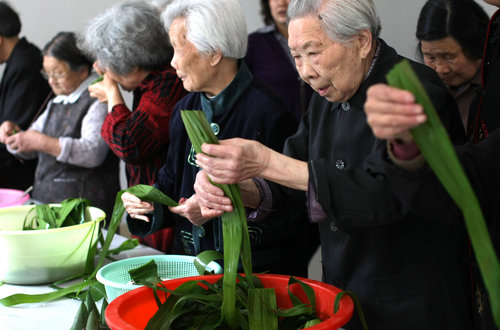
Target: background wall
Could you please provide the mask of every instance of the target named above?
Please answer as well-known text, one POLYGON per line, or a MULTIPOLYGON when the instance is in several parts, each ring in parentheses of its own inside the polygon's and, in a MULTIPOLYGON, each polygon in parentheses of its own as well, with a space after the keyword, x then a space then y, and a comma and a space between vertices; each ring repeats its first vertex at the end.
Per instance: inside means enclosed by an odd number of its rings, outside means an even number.
MULTIPOLYGON (((70 0, 51 0, 47 1, 31 0, 10 0, 11 5, 19 12, 23 25, 21 35, 25 36, 32 42, 36 44, 41 48, 59 31, 80 31, 90 19, 119 1, 115 0, 88 0, 84 1, 70 0)), ((414 36, 418 13, 426 0, 375 0, 376 5, 382 22, 382 29, 381 36, 390 45, 396 48, 401 55, 414 59, 416 52, 416 40, 414 36)), ((258 0, 240 0, 247 18, 248 31, 250 32, 262 26, 262 21, 259 13, 260 7, 258 0)), ((321 280, 320 253, 316 253, 309 268, 311 278, 321 280)), ((490 15, 494 13, 496 8, 481 1, 477 1, 482 4, 490 15)), ((127 228, 123 226, 122 233, 127 228)), ((3 70, 3 65, 0 70, 3 70)))
MULTIPOLYGON (((9 0, 11 4, 19 12, 23 25, 21 33, 41 48, 48 41, 59 31, 79 31, 85 26, 86 22, 110 6, 120 1, 116 0, 88 0, 84 1, 70 0, 51 0, 47 1, 31 0, 9 0)), ((399 0, 375 0, 382 22, 382 37, 403 55, 414 59, 416 42, 414 35, 418 13, 426 0, 403 1, 399 0)), ((263 25, 259 14, 260 6, 258 0, 240 0, 247 18, 248 30, 252 31, 263 25)), ((490 15, 494 12, 495 7, 486 4, 482 1, 477 1, 482 4, 490 15)))

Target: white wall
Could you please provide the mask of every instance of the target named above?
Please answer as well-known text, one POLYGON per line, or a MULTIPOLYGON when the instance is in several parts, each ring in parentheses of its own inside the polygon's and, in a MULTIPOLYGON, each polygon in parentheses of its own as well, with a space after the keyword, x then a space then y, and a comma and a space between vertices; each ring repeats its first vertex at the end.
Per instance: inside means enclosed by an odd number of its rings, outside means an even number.
MULTIPOLYGON (((112 5, 120 1, 114 0, 50 0, 46 1, 34 0, 9 0, 11 4, 19 12, 23 25, 21 33, 34 43, 41 47, 59 31, 79 31, 86 23, 90 19, 112 5)), ((415 51, 416 41, 414 36, 416 23, 419 12, 426 0, 375 0, 382 22, 382 36, 387 42, 398 50, 401 54, 411 58, 415 58, 415 51)), ((249 33, 262 25, 262 21, 259 12, 259 0, 240 0, 247 18, 247 22, 249 33)), ((495 7, 486 4, 482 1, 477 1, 482 4, 490 15, 494 12, 495 7)))

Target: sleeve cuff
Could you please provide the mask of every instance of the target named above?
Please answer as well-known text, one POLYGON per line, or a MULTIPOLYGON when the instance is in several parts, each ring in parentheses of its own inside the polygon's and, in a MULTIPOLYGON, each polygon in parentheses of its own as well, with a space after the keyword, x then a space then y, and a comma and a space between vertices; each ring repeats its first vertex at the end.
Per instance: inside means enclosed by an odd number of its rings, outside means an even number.
POLYGON ((271 190, 269 186, 264 179, 260 178, 253 178, 252 180, 256 185, 261 195, 262 199, 260 204, 258 208, 249 212, 247 215, 247 220, 252 221, 257 221, 261 220, 265 218, 270 214, 272 207, 272 194, 271 190))
POLYGON ((70 155, 72 138, 66 137, 59 137, 59 141, 61 148, 61 150, 60 154, 56 157, 57 161, 61 162, 66 163, 70 155))
POLYGON ((395 165, 409 172, 417 172, 423 167, 425 163, 425 159, 420 152, 418 146, 414 143, 406 144, 400 143, 395 140, 391 141, 387 141, 387 150, 389 158, 395 165))

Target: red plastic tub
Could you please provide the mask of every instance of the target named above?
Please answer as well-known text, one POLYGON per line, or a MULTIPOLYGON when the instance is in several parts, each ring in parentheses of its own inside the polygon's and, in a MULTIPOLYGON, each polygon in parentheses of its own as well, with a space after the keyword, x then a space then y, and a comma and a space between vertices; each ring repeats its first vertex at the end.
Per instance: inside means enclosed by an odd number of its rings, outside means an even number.
MULTIPOLYGON (((121 330, 144 329, 150 319, 156 312, 158 308, 154 299, 152 290, 146 287, 143 287, 130 291, 118 297, 110 303, 106 310, 105 314, 107 325, 112 329, 121 330)), ((313 288, 316 296, 316 302, 317 314, 323 322, 307 329, 316 330, 329 330, 336 329, 343 326, 351 319, 354 310, 354 306, 351 298, 346 295, 342 298, 338 312, 333 315, 335 297, 341 290, 331 285, 318 281, 302 278, 297 278, 313 288)), ((289 298, 287 287, 290 276, 267 274, 258 275, 265 288, 275 288, 278 307, 283 308, 289 308, 293 306, 289 298)), ((163 282, 168 289, 173 290, 183 283, 190 280, 205 280, 211 283, 215 283, 222 275, 206 275, 168 280, 163 282)), ((290 287, 291 291, 303 300, 305 295, 298 284, 295 284, 290 287)), ((161 298, 162 292, 159 291, 159 294, 161 298)))
POLYGON ((20 190, 10 189, 0 189, 0 208, 6 207, 23 205, 26 201, 28 201, 30 197, 29 194, 24 195, 26 196, 20 197, 22 196, 24 192, 20 190))

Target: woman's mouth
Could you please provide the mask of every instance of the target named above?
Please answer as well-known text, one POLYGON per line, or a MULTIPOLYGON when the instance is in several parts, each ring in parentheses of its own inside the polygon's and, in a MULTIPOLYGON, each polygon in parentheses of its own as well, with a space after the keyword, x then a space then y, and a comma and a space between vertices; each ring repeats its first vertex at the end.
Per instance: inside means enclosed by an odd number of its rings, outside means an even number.
POLYGON ((327 87, 318 88, 317 91, 320 94, 318 95, 324 96, 327 92, 329 88, 329 86, 325 86, 327 87))

